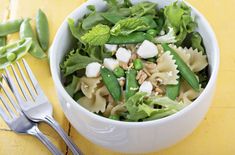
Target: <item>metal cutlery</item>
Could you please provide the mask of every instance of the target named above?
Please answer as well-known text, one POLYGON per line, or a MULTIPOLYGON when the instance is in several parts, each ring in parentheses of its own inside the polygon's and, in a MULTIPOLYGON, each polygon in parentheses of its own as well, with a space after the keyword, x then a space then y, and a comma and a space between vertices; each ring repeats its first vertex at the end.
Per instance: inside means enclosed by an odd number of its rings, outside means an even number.
MULTIPOLYGON (((17 133, 27 134, 32 135, 36 137, 50 150, 52 154, 57 155, 62 155, 62 152, 57 149, 50 141, 38 128, 37 124, 31 121, 22 113, 20 108, 16 102, 12 97, 10 91, 9 91, 4 87, 3 86, 1 82, 0 85, 2 88, 5 95, 4 97, 2 93, 0 93, 0 99, 2 103, 3 106, 0 106, 0 114, 4 121, 6 122, 10 129, 17 133), (5 111, 4 109, 5 106, 5 111)), ((4 79, 7 83, 7 79, 5 78, 4 79)))
POLYGON ((5 69, 6 75, 7 80, 8 78, 8 84, 16 98, 24 114, 31 120, 35 122, 45 122, 55 129, 59 134, 68 146, 72 152, 72 153, 76 155, 81 155, 82 153, 81 152, 75 144, 60 126, 56 120, 52 117, 52 106, 43 91, 40 87, 38 82, 35 77, 32 71, 27 63, 23 58, 22 60, 24 68, 23 70, 18 62, 16 62, 18 69, 20 73, 20 77, 17 73, 16 70, 12 64, 10 68, 11 68, 13 72, 13 77, 10 73, 8 69, 5 69), (23 73, 25 69, 27 76, 23 73), (28 80, 27 78, 28 75, 28 80), (17 88, 19 87, 20 89, 17 88))

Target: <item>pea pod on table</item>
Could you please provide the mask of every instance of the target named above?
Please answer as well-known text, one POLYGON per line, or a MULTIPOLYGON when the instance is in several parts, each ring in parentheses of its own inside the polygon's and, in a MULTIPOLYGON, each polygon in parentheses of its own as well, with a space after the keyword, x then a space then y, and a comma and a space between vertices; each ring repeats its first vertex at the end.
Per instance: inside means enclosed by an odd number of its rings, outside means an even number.
POLYGON ((21 25, 20 28, 20 37, 21 39, 26 38, 32 38, 32 45, 30 49, 29 53, 35 57, 41 59, 46 57, 46 54, 45 53, 40 46, 38 42, 36 37, 35 36, 32 28, 30 24, 30 19, 25 19, 21 25))
POLYGON ((162 44, 162 46, 165 52, 168 51, 170 51, 173 56, 173 57, 175 60, 181 75, 182 75, 182 76, 189 84, 195 91, 199 91, 199 83, 198 79, 197 79, 195 74, 193 72, 181 58, 175 51, 166 44, 162 44))
POLYGON ((126 89, 125 96, 125 100, 126 100, 130 99, 128 98, 132 96, 138 91, 139 87, 137 80, 136 81, 137 71, 134 69, 129 69, 126 74, 126 89))
POLYGON ((20 28, 20 26, 23 21, 23 19, 18 19, 14 20, 9 20, 4 22, 0 22, 0 34, 1 38, 3 36, 5 36, 12 33, 18 32, 20 28))
POLYGON ((101 67, 101 76, 103 81, 109 92, 115 101, 120 101, 121 99, 121 87, 116 77, 113 72, 108 69, 104 67, 101 67))
POLYGON ((13 62, 24 56, 28 51, 30 48, 32 43, 32 39, 30 38, 25 38, 13 43, 7 45, 2 47, 0 47, 1 54, 0 55, 0 69, 2 69, 6 67, 12 63, 13 62))
POLYGON ((39 9, 36 16, 36 30, 38 39, 41 46, 44 51, 46 51, 48 49, 49 45, 49 26, 46 14, 40 9, 39 9))

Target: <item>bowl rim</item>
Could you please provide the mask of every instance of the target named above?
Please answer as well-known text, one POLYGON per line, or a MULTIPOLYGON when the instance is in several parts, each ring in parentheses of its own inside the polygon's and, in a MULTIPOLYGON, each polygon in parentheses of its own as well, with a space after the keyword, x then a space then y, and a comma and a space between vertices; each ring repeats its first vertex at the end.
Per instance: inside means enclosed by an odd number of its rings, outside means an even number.
POLYGON ((219 48, 215 33, 214 33, 213 29, 207 20, 205 16, 201 13, 188 2, 184 2, 189 6, 190 6, 192 10, 196 15, 200 17, 205 26, 212 37, 213 49, 214 49, 215 61, 211 75, 207 85, 203 91, 192 103, 181 110, 169 116, 159 119, 143 122, 130 122, 118 121, 114 120, 101 116, 98 115, 91 112, 77 103, 66 91, 61 81, 59 76, 57 74, 57 68, 55 59, 56 53, 54 49, 56 45, 55 45, 59 38, 59 33, 62 28, 66 23, 67 25, 67 19, 72 16, 78 12, 80 8, 85 6, 91 1, 87 1, 71 12, 65 19, 57 31, 50 49, 50 68, 53 80, 58 94, 59 91, 62 95, 62 97, 66 99, 69 103, 73 104, 89 117, 96 120, 101 122, 105 122, 111 125, 115 125, 133 127, 143 127, 143 125, 148 126, 150 126, 154 124, 159 124, 164 123, 168 121, 173 120, 179 117, 180 117, 195 107, 202 98, 205 98, 207 94, 206 92, 214 87, 214 85, 216 82, 217 77, 219 69, 220 57, 219 48))

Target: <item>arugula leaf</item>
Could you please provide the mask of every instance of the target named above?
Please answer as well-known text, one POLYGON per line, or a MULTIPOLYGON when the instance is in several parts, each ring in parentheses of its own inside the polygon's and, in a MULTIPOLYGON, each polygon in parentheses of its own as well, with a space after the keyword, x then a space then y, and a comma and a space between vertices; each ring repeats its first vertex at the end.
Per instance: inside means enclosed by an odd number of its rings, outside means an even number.
POLYGON ((127 18, 122 20, 121 20, 117 22, 111 30, 111 35, 117 36, 120 35, 126 35, 130 34, 135 31, 141 30, 145 30, 149 28, 149 25, 142 20, 143 19, 137 18, 127 18))
POLYGON ((132 16, 140 17, 146 15, 155 15, 156 13, 156 8, 157 4, 156 3, 148 2, 142 2, 140 3, 139 3, 131 7, 131 10, 132 16))
POLYGON ((81 38, 82 41, 90 45, 98 46, 99 45, 103 45, 109 40, 110 34, 110 30, 109 26, 101 24, 99 24, 94 27, 87 33, 83 36, 81 38))
POLYGON ((72 50, 68 55, 65 60, 61 65, 61 69, 63 72, 65 77, 66 76, 72 73, 73 73, 78 70, 83 69, 90 63, 93 62, 97 62, 101 63, 101 61, 97 59, 86 56, 84 56, 79 53, 81 51, 79 50, 72 50))
POLYGON ((73 96, 76 92, 76 90, 79 79, 77 76, 73 76, 72 81, 70 84, 65 87, 66 90, 71 97, 73 97, 73 96))

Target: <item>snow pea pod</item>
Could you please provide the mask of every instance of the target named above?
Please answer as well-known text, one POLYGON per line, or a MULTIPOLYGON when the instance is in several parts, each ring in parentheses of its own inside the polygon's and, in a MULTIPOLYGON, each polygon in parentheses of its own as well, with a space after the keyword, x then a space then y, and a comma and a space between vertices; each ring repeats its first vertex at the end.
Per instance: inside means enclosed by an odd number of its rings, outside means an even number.
POLYGON ((132 33, 127 36, 120 35, 118 36, 113 36, 111 35, 107 44, 134 44, 141 43, 145 40, 150 40, 150 42, 153 38, 152 36, 143 32, 134 32, 132 33))
POLYGON ((182 75, 182 76, 189 84, 194 90, 198 92, 199 90, 199 83, 198 79, 197 79, 195 74, 193 72, 181 58, 175 51, 166 44, 164 44, 166 43, 162 44, 162 46, 165 52, 168 51, 170 51, 173 56, 173 57, 175 60, 181 75, 182 75))
POLYGON ((166 90, 166 94, 170 99, 175 100, 179 94, 180 86, 180 78, 178 81, 178 84, 174 85, 167 85, 166 90))
POLYGON ((6 51, 5 53, 0 56, 0 69, 3 69, 8 66, 13 62, 19 59, 25 55, 28 51, 30 48, 32 43, 32 39, 30 38, 24 38, 26 39, 21 39, 21 40, 16 42, 0 48, 0 50, 3 49, 6 51), (16 45, 18 46, 15 46, 16 45))
POLYGON ((134 69, 129 69, 126 74, 126 89, 125 96, 125 100, 127 100, 132 96, 138 91, 139 87, 137 80, 136 81, 137 71, 134 69))
POLYGON ((115 101, 120 101, 121 99, 121 87, 116 77, 113 72, 108 69, 104 67, 101 67, 101 76, 103 81, 109 92, 115 101))
POLYGON ((39 9, 36 16, 36 30, 38 39, 41 46, 44 51, 46 51, 48 49, 49 45, 49 26, 47 17, 45 13, 40 9, 39 9))
POLYGON ((0 47, 7 45, 6 44, 6 37, 0 37, 0 47))
POLYGON ((12 33, 18 32, 20 28, 20 26, 23 21, 23 19, 18 19, 14 20, 10 20, 3 22, 0 23, 0 36, 5 36, 12 33))
POLYGON ((20 28, 20 37, 21 39, 26 38, 32 38, 32 42, 33 41, 29 52, 31 55, 37 58, 41 59, 46 57, 46 54, 45 53, 40 46, 36 37, 35 36, 32 28, 29 21, 31 20, 29 19, 25 19, 21 25, 20 28))

